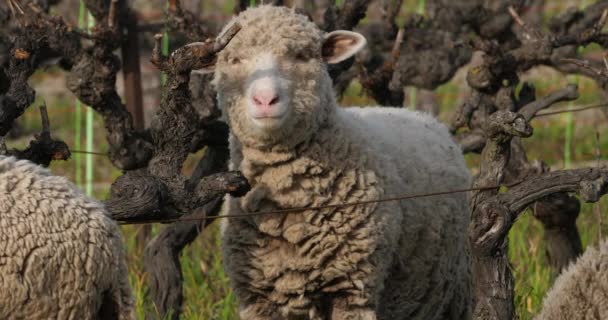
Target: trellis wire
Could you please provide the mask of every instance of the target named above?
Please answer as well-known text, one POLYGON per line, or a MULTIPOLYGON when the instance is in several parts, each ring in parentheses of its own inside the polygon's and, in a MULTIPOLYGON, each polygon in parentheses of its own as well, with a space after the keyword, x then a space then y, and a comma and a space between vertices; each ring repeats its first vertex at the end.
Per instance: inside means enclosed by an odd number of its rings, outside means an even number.
POLYGON ((107 153, 91 151, 81 150, 70 150, 71 153, 78 154, 88 154, 100 156, 108 156, 108 154, 107 153))
POLYGON ((585 111, 595 109, 608 107, 608 103, 599 103, 601 104, 597 104, 578 108, 570 108, 563 110, 549 111, 541 112, 537 113, 534 117, 536 118, 539 117, 548 116, 566 113, 573 113, 585 111))
POLYGON ((144 221, 124 221, 118 220, 118 224, 125 225, 142 224, 165 223, 183 222, 192 221, 202 221, 211 219, 234 218, 241 218, 274 214, 285 214, 309 211, 315 211, 329 209, 341 208, 354 206, 380 203, 407 200, 421 198, 476 191, 481 191, 497 189, 504 187, 511 188, 525 181, 525 179, 507 185, 501 184, 489 186, 466 188, 443 191, 424 193, 405 194, 381 199, 325 205, 321 206, 301 207, 297 207, 274 210, 253 212, 245 212, 240 214, 230 215, 205 215, 202 217, 183 217, 171 219, 152 219, 144 221))

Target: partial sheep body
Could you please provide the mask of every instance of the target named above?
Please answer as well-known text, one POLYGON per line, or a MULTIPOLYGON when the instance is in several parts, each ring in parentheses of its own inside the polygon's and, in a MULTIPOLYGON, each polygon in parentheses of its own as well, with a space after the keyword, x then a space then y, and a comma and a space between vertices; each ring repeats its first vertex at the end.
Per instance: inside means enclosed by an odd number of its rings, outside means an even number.
MULTIPOLYGON (((447 129, 429 116, 397 108, 338 108, 325 62, 340 62, 344 56, 324 56, 324 52, 346 53, 352 47, 323 49, 329 41, 335 44, 356 43, 359 39, 351 33, 339 32, 332 41, 304 17, 286 8, 264 6, 246 11, 234 20, 243 27, 218 58, 215 78, 220 106, 225 110, 231 127, 231 168, 243 171, 253 189, 242 199, 228 198, 226 214, 235 215, 245 212, 368 201, 399 195, 470 187, 470 177, 459 147, 453 142, 447 129)), ((284 214, 263 215, 223 220, 223 247, 226 270, 239 301, 241 319, 469 319, 471 298, 469 256, 466 234, 469 217, 466 193, 457 194, 284 214)))
POLYGON ((128 280, 128 274, 119 228, 107 215, 101 204, 87 197, 65 178, 51 175, 49 171, 27 161, 0 156, 0 319, 134 319, 132 298, 128 280))
POLYGON ((543 308, 535 320, 595 320, 608 319, 608 241, 604 240, 600 244, 598 248, 591 247, 587 248, 584 254, 562 272, 558 277, 543 301, 543 308))

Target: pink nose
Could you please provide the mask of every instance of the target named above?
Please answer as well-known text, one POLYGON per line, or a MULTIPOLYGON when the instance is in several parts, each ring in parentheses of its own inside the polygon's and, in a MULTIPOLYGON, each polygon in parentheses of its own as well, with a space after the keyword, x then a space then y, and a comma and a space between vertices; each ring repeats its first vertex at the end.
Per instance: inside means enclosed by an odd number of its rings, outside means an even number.
POLYGON ((279 97, 277 93, 271 90, 262 90, 264 91, 259 91, 254 94, 252 98, 253 101, 256 106, 262 108, 268 108, 275 104, 279 101, 279 97))

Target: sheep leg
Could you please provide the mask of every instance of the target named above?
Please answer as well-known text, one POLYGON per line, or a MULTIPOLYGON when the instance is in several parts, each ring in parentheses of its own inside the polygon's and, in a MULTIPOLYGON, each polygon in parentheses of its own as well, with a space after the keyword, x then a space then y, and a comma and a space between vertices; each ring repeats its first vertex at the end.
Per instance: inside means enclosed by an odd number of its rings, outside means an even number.
POLYGON ((274 305, 269 302, 265 300, 259 300, 253 303, 246 305, 241 305, 239 313, 239 318, 242 320, 280 320, 281 318, 278 314, 274 305))
MULTIPOLYGON (((122 246, 122 243, 119 238, 113 238, 114 243, 111 247, 116 249, 107 261, 117 261, 117 267, 111 269, 111 274, 104 273, 99 275, 102 279, 98 279, 98 283, 102 283, 107 279, 111 279, 110 287, 104 292, 102 302, 96 319, 119 320, 129 320, 136 319, 135 310, 135 303, 129 283, 128 273, 128 269, 126 261, 126 254, 122 246)), ((116 232, 120 232, 117 227, 116 232)))
POLYGON ((331 320, 377 320, 376 310, 370 306, 358 306, 348 303, 348 298, 338 298, 334 299, 332 303, 331 320))
POLYGON ((135 319, 135 312, 130 290, 129 286, 123 288, 119 288, 105 294, 96 319, 113 320, 128 320, 135 319))
MULTIPOLYGON (((311 306, 307 309, 292 309, 286 305, 278 306, 274 303, 258 297, 255 303, 241 305, 239 315, 241 320, 275 320, 294 319, 317 320, 330 320, 327 316, 315 306, 311 306)), ((341 319, 349 319, 374 320, 377 318, 366 318, 356 317, 354 318, 338 318, 341 319)))

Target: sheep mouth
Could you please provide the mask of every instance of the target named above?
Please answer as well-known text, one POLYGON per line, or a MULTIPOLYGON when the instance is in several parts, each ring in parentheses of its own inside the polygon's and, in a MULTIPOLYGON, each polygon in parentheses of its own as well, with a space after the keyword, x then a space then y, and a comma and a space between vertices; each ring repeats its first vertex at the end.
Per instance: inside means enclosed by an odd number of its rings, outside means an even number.
POLYGON ((282 128, 286 120, 286 113, 282 113, 284 114, 270 115, 251 116, 251 121, 253 122, 254 126, 263 131, 274 130, 282 128))
POLYGON ((256 113, 250 115, 251 119, 255 121, 281 121, 286 118, 288 112, 286 110, 285 112, 271 113, 260 113, 256 114, 256 113))
POLYGON ((251 117, 256 120, 279 120, 283 118, 284 116, 284 114, 279 114, 281 115, 270 115, 256 116, 251 117))

